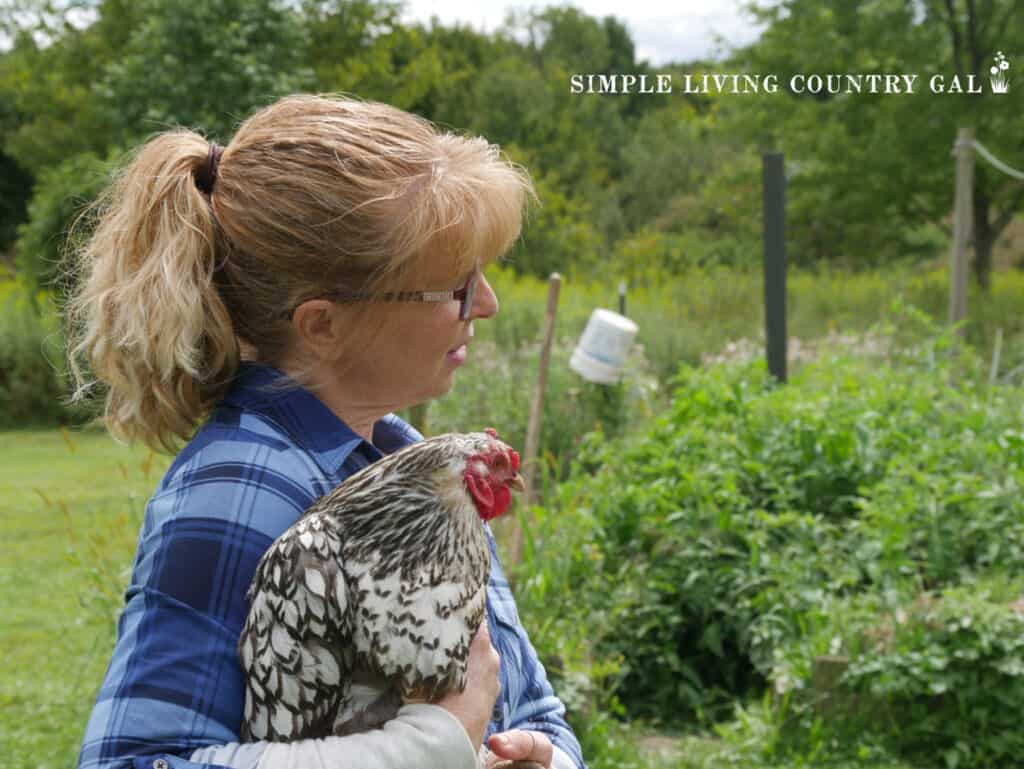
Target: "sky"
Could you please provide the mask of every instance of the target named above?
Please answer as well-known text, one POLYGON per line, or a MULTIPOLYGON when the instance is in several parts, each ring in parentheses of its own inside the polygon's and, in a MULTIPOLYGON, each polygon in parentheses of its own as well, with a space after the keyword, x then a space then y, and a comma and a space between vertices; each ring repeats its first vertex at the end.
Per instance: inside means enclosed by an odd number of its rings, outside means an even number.
MULTIPOLYGON (((743 0, 601 0, 549 0, 404 0, 406 10, 402 18, 427 23, 434 14, 446 25, 459 21, 489 32, 501 25, 508 9, 525 10, 531 7, 542 8, 554 5, 574 5, 595 18, 612 14, 625 23, 635 42, 637 60, 645 60, 654 67, 673 61, 686 61, 702 58, 716 58, 730 47, 744 45, 756 39, 760 31, 740 9, 743 0)), ((85 24, 93 14, 87 12, 76 15, 85 24)), ((6 49, 10 42, 0 34, 0 50, 6 49)))
POLYGON ((575 2, 518 2, 514 0, 405 0, 406 12, 402 18, 427 22, 434 14, 446 25, 460 20, 478 30, 492 31, 501 24, 508 8, 524 10, 532 6, 539 8, 555 5, 574 5, 592 16, 614 15, 626 24, 634 40, 638 60, 646 60, 655 67, 670 61, 681 61, 714 57, 723 51, 715 36, 724 38, 728 46, 745 45, 757 38, 759 30, 741 10, 741 0, 597 0, 579 0, 575 2))

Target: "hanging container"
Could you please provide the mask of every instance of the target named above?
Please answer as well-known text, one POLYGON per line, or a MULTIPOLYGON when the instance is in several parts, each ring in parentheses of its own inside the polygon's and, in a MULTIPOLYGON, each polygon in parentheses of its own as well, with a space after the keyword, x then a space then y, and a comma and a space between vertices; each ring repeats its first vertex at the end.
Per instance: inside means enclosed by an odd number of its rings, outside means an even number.
POLYGON ((637 324, 623 315, 604 309, 595 309, 590 318, 581 338, 570 359, 570 367, 579 374, 589 381, 602 384, 613 384, 619 381, 620 375, 638 329, 637 324))

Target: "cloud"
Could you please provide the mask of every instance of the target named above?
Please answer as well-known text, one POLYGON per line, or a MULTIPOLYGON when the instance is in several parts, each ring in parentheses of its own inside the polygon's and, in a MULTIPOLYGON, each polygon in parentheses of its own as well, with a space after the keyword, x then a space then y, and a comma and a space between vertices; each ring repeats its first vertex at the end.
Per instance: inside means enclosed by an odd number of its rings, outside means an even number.
POLYGON ((595 17, 614 15, 625 23, 635 41, 638 59, 647 59, 652 66, 659 66, 669 61, 684 61, 715 56, 723 52, 715 37, 716 33, 725 39, 727 46, 744 45, 756 39, 760 31, 749 17, 740 10, 739 0, 691 0, 685 4, 663 0, 637 0, 624 4, 619 0, 589 0, 573 3, 518 3, 501 0, 406 0, 406 11, 403 18, 427 22, 433 13, 446 25, 460 20, 478 30, 492 31, 502 23, 508 9, 526 10, 531 7, 538 8, 572 5, 595 17))

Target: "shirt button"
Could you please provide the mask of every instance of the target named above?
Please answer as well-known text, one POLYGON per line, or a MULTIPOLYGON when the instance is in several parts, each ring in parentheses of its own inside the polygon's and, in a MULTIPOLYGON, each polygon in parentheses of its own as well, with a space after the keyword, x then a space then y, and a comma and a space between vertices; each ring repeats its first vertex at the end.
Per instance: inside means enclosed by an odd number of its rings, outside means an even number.
POLYGON ((154 760, 153 765, 153 769, 169 769, 169 765, 167 761, 163 758, 154 760))

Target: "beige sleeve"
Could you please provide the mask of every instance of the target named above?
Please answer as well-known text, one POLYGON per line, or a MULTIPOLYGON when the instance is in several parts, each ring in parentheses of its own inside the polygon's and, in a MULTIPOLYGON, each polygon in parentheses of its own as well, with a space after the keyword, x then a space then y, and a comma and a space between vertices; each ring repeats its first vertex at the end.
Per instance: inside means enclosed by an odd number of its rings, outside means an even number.
POLYGON ((242 769, 477 769, 477 753, 461 723, 450 713, 439 705, 413 704, 401 707, 397 716, 379 729, 349 736, 302 740, 291 743, 258 743, 205 748, 195 752, 190 759, 242 769))
POLYGON ((553 755, 551 765, 551 769, 577 769, 576 765, 571 757, 563 750, 556 746, 553 746, 553 755))

